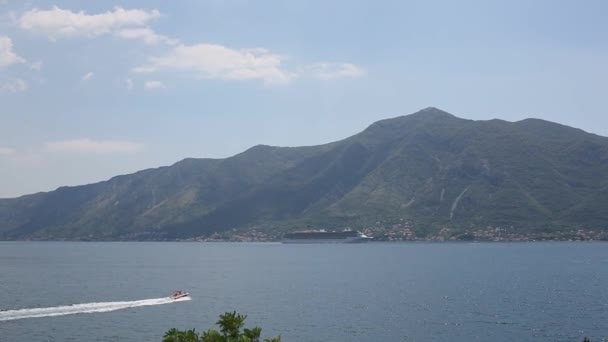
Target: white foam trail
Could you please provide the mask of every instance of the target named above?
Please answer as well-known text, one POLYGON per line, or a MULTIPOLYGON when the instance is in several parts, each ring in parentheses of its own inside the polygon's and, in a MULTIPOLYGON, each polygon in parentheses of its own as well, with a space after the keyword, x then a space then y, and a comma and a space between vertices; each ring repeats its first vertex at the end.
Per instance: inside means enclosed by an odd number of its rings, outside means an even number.
POLYGON ((66 306, 62 306, 43 308, 36 308, 0 311, 0 321, 6 321, 30 318, 34 318, 60 316, 74 314, 107 312, 135 307, 150 306, 168 304, 176 302, 187 301, 191 299, 190 297, 179 298, 175 300, 167 297, 162 298, 148 299, 133 301, 111 302, 103 302, 76 304, 66 306))

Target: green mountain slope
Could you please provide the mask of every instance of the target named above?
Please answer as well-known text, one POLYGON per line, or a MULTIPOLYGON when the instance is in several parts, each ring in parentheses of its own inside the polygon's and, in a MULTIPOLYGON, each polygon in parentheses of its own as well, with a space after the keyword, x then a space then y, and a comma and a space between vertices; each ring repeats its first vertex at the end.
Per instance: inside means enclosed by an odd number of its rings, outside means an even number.
POLYGON ((201 236, 229 229, 259 227, 263 229, 288 230, 305 225, 333 228, 348 226, 359 228, 381 221, 386 222, 411 221, 419 234, 435 232, 444 227, 463 230, 471 226, 482 227, 489 225, 515 228, 523 231, 583 228, 608 229, 608 216, 604 209, 608 203, 608 139, 566 126, 535 119, 529 119, 513 123, 499 120, 481 121, 463 120, 435 108, 428 108, 414 114, 376 122, 364 131, 344 140, 321 146, 290 148, 257 146, 233 157, 221 160, 187 159, 168 167, 147 170, 91 185, 59 188, 55 191, 0 201, 0 233, 3 238, 80 239, 139 239, 201 236))

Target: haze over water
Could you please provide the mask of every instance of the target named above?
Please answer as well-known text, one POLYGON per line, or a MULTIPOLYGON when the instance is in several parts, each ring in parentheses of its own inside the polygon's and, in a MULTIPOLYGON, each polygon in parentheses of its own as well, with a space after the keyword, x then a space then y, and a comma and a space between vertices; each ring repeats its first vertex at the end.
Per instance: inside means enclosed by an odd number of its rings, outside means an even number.
POLYGON ((219 314, 233 309, 248 315, 247 326, 260 325, 264 336, 282 335, 284 341, 580 341, 584 335, 599 342, 608 336, 608 244, 602 243, 421 243, 342 245, 307 245, 204 243, 134 243, 0 242, 0 310, 47 308, 80 303, 121 302, 163 297, 178 288, 192 293, 193 300, 169 305, 135 306, 109 312, 72 314, 67 316, 31 318, 0 322, 1 341, 160 341, 164 332, 172 327, 204 330, 213 326, 219 314))

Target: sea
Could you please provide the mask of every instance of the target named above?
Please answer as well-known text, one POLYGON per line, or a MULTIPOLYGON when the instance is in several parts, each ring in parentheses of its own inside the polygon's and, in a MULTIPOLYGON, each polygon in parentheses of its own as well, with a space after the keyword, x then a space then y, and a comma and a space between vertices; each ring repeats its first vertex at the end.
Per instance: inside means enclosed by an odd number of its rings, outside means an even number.
POLYGON ((281 335, 283 342, 380 341, 582 341, 586 335, 593 342, 608 340, 608 243, 596 242, 472 243, 393 243, 284 245, 279 243, 113 242, 0 242, 0 341, 161 341, 164 333, 171 328, 205 330, 214 326, 220 314, 231 310, 247 315, 246 327, 261 326, 263 338, 281 335), (165 298, 176 289, 189 291, 192 299, 174 302, 165 298))

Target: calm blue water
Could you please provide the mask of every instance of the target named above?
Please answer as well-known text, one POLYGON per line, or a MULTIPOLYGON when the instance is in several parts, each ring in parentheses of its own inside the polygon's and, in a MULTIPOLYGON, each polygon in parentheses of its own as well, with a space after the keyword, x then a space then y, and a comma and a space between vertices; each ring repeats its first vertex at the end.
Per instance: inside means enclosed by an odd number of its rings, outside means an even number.
POLYGON ((221 312, 235 310, 248 315, 248 326, 260 325, 266 338, 280 333, 285 341, 581 341, 583 336, 590 336, 593 342, 608 339, 608 243, 374 243, 354 245, 304 245, 201 243, 84 243, 0 242, 0 310, 57 306, 81 303, 139 300, 162 297, 175 289, 186 289, 194 296, 191 301, 153 306, 138 307, 109 312, 0 321, 0 341, 160 341, 164 331, 172 327, 205 329, 213 326, 221 312))

